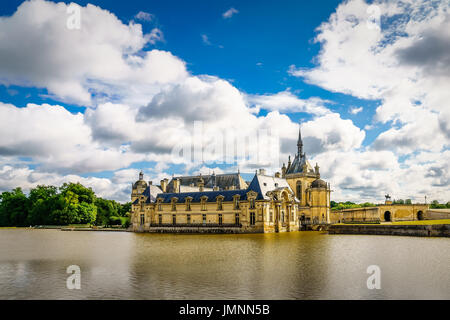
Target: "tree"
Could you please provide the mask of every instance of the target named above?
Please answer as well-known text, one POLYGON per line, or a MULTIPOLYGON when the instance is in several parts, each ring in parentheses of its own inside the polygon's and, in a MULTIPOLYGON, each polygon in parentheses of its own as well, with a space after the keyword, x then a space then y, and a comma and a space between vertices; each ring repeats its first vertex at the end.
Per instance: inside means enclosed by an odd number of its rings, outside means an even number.
POLYGON ((410 199, 406 199, 405 202, 405 204, 411 205, 412 204, 412 200, 410 199))
POLYGON ((33 225, 42 225, 53 224, 50 213, 57 209, 56 208, 58 199, 57 194, 57 188, 54 186, 49 186, 39 185, 35 188, 31 189, 28 198, 31 206, 28 217, 28 224, 33 225))
POLYGON ((89 203, 91 204, 95 202, 95 198, 96 198, 94 191, 90 188, 88 188, 84 186, 78 182, 79 183, 64 183, 60 188, 61 194, 64 194, 70 191, 77 195, 79 199, 79 202, 84 202, 89 203))
POLYGON ((0 226, 27 226, 27 219, 30 205, 29 201, 24 193, 23 193, 21 188, 16 188, 10 192, 2 192, 0 199, 0 226))

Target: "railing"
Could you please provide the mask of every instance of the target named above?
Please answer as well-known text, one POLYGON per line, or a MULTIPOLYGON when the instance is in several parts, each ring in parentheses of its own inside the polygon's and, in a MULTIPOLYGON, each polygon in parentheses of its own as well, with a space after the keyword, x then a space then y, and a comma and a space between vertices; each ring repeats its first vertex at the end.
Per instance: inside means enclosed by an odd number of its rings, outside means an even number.
POLYGON ((179 228, 188 227, 192 227, 196 228, 199 227, 216 228, 220 227, 225 228, 240 228, 243 226, 240 224, 229 224, 225 223, 221 224, 215 223, 204 223, 206 224, 200 223, 178 223, 174 224, 168 223, 160 224, 156 223, 152 223, 151 225, 150 223, 150 227, 165 227, 176 228, 181 227, 179 228))

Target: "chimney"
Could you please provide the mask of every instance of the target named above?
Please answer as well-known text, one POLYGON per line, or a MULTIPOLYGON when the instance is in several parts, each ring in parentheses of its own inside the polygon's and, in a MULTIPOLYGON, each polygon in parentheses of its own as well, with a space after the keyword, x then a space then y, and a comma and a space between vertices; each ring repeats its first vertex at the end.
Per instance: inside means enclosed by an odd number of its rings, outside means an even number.
POLYGON ((214 186, 213 189, 213 191, 219 191, 219 187, 218 186, 214 186))
POLYGON ((259 174, 262 175, 266 175, 266 170, 264 169, 259 169, 259 174))
POLYGON ((174 191, 175 193, 179 193, 180 191, 180 182, 179 178, 177 178, 173 180, 173 185, 174 191))
POLYGON ((235 190, 235 186, 233 185, 231 186, 229 186, 229 190, 235 190))
POLYGON ((280 173, 278 172, 276 172, 275 175, 276 178, 280 178, 280 173))
POLYGON ((168 179, 166 178, 160 181, 161 185, 161 188, 164 194, 165 193, 167 192, 167 187, 168 179))
POLYGON ((149 185, 152 185, 152 181, 149 181, 149 185))

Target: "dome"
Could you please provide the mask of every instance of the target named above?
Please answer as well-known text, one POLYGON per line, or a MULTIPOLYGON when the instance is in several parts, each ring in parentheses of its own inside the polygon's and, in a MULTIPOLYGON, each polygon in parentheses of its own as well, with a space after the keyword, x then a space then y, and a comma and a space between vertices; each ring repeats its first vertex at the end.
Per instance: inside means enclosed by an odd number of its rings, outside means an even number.
POLYGON ((311 184, 311 188, 327 188, 327 183, 321 179, 318 179, 314 181, 311 184))
POLYGON ((143 180, 139 180, 135 182, 133 186, 134 189, 141 188, 145 188, 147 187, 147 183, 143 180))

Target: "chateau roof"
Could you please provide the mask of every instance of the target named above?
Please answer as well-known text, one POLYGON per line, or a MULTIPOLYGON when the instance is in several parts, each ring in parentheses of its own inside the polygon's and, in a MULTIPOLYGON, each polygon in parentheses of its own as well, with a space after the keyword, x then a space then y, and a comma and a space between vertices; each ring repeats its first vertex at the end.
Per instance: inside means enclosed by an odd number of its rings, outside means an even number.
POLYGON ((220 191, 212 191, 194 192, 172 193, 161 193, 157 195, 157 198, 161 198, 163 203, 170 203, 172 198, 174 197, 178 198, 178 202, 184 202, 187 197, 191 197, 193 202, 200 202, 203 196, 207 196, 207 202, 215 202, 218 195, 222 195, 224 197, 224 201, 232 201, 234 195, 240 195, 241 200, 246 200, 246 193, 250 190, 222 190, 220 191))
POLYGON ((169 183, 167 187, 167 192, 174 192, 174 179, 180 179, 180 192, 189 191, 188 187, 193 188, 192 185, 198 189, 198 182, 201 177, 204 181, 204 186, 206 191, 208 189, 212 190, 214 186, 219 187, 219 190, 225 190, 233 186, 237 189, 247 189, 247 185, 244 180, 239 173, 231 173, 227 174, 215 174, 207 175, 185 176, 173 177, 169 183))
POLYGON ((270 191, 278 190, 288 188, 293 194, 292 190, 287 182, 285 178, 279 178, 271 176, 263 175, 259 174, 255 174, 254 178, 250 184, 248 189, 253 190, 258 193, 257 199, 263 199, 267 200, 271 198, 266 194, 270 191))
POLYGON ((163 191, 157 186, 155 185, 150 185, 144 190, 143 195, 147 197, 147 203, 152 202, 153 202, 156 200, 156 196, 163 191))

